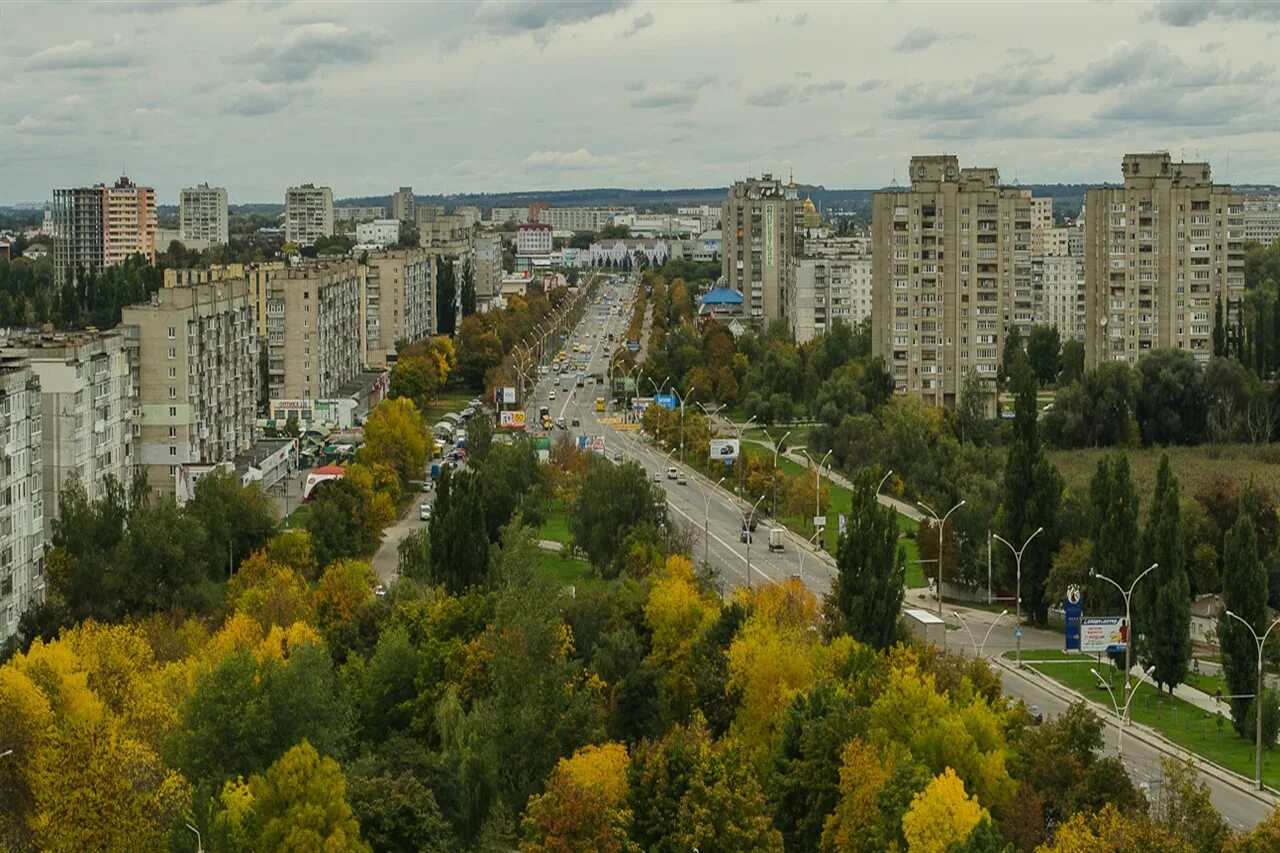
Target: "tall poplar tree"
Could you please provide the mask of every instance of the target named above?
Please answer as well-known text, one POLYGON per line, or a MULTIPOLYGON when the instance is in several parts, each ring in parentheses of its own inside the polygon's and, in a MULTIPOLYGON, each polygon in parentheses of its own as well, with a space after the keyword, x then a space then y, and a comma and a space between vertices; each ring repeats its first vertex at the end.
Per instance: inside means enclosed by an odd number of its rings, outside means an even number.
MULTIPOLYGON (((1217 631, 1224 675, 1229 694, 1233 696, 1251 696, 1257 690, 1257 647, 1254 637, 1246 627, 1227 615, 1230 610, 1259 632, 1263 631, 1268 617, 1267 602, 1268 577, 1257 552, 1257 539, 1253 517, 1243 511, 1224 537, 1222 609, 1218 619, 1217 631)), ((1252 735, 1246 723, 1252 699, 1236 698, 1230 700, 1233 724, 1242 737, 1252 735)))
POLYGON ((472 263, 468 260, 463 267, 461 281, 460 294, 461 316, 466 317, 476 312, 477 304, 474 270, 472 263))
POLYGON ((836 560, 839 574, 827 599, 828 617, 837 631, 880 650, 893 644, 899 612, 904 593, 905 553, 897 544, 898 531, 894 511, 877 503, 871 472, 863 469, 857 476, 851 499, 852 504, 844 535, 839 540, 836 560))
MULTIPOLYGON (((1091 538, 1094 544, 1094 567, 1098 574, 1107 576, 1126 589, 1133 578, 1139 557, 1139 503, 1133 487, 1127 455, 1115 452, 1101 458, 1090 484, 1090 496, 1092 513, 1091 538)), ((1084 605, 1088 614, 1116 616, 1124 614, 1124 602, 1117 589, 1103 581, 1092 584, 1092 596, 1097 602, 1096 606, 1084 605)))
POLYGON ((1139 652, 1143 660, 1155 666, 1154 678, 1157 684, 1170 690, 1185 680, 1192 652, 1190 633, 1190 584, 1186 567, 1185 541, 1180 522, 1179 485, 1166 454, 1162 456, 1148 521, 1144 533, 1142 566, 1158 563, 1158 568, 1134 590, 1140 604, 1142 633, 1145 637, 1139 652))
POLYGON ((457 292, 455 274, 452 259, 442 258, 438 262, 436 295, 437 301, 437 330, 439 334, 453 336, 457 323, 457 292))

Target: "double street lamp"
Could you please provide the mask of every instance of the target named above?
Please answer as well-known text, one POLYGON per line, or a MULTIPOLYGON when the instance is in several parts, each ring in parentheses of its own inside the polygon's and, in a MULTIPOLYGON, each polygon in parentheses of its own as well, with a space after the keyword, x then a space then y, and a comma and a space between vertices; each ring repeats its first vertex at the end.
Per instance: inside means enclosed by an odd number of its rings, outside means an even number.
POLYGON ((737 426, 738 450, 738 457, 737 461, 739 470, 739 479, 738 490, 739 494, 743 493, 746 462, 746 456, 742 449, 742 445, 745 429, 756 419, 756 415, 752 415, 748 420, 737 426))
MULTIPOLYGON (((1126 612, 1125 623, 1127 633, 1125 637, 1125 689, 1127 694, 1129 689, 1132 647, 1135 635, 1131 618, 1131 597, 1136 584, 1144 577, 1158 567, 1157 561, 1134 578, 1127 591, 1114 580, 1090 568, 1090 576, 1109 582, 1119 590, 1124 599, 1126 612)), ((1126 701, 1125 707, 1127 715, 1128 702, 1126 701)))
POLYGON ((685 444, 683 428, 684 414, 687 399, 693 394, 696 389, 694 385, 691 383, 682 397, 672 385, 671 392, 680 401, 680 436, 679 440, 680 456, 680 464, 684 466, 684 454, 685 444))
POLYGON ((1280 623, 1280 618, 1271 623, 1260 637, 1257 632, 1250 623, 1232 611, 1226 610, 1227 616, 1235 619, 1245 626, 1255 640, 1258 649, 1257 670, 1257 685, 1254 700, 1255 726, 1256 730, 1255 757, 1255 783, 1258 790, 1263 790, 1262 777, 1262 733, 1264 685, 1263 674, 1263 651, 1265 643, 1271 631, 1280 623))
POLYGON ((776 519, 777 466, 777 461, 781 445, 791 433, 790 429, 785 433, 775 442, 772 438, 767 429, 763 432, 770 440, 773 446, 774 453, 773 458, 773 465, 771 473, 772 486, 771 515, 776 519))
POLYGON ((917 501, 917 505, 926 511, 938 524, 937 584, 938 588, 937 592, 938 600, 937 614, 939 618, 943 618, 943 533, 946 522, 953 513, 966 504, 966 500, 962 500, 940 517, 932 508, 922 502, 917 501))
MULTIPOLYGON (((1129 713, 1130 705, 1136 693, 1136 687, 1128 696, 1123 706, 1123 713, 1110 686, 1109 682, 1100 675, 1095 667, 1090 669, 1091 673, 1097 678, 1099 683, 1106 689, 1110 697, 1118 719, 1118 752, 1121 759, 1123 759, 1123 737, 1124 729, 1129 713)), ((1149 680, 1155 669, 1154 665, 1144 671, 1138 682, 1139 686, 1145 680, 1149 680)), ((1153 680, 1152 685, 1156 686, 1153 680)))
POLYGON ((748 585, 749 589, 753 587, 753 583, 751 575, 750 552, 750 547, 753 536, 752 528, 756 511, 764 496, 762 494, 751 508, 750 513, 743 511, 743 525, 742 534, 745 539, 746 545, 746 570, 748 585))
POLYGON ((977 643, 975 638, 967 623, 958 611, 953 609, 952 613, 966 630, 974 646, 977 657, 981 658, 987 642, 993 630, 996 626, 1008 613, 1007 609, 1004 609, 991 624, 988 629, 981 644, 977 643))
MULTIPOLYGON (((993 538, 1009 547, 1015 558, 1016 565, 1015 618, 1015 623, 1020 629, 1021 623, 1020 605, 1021 601, 1021 557, 1032 540, 1043 531, 1043 527, 1038 527, 1025 541, 1020 549, 998 534, 993 534, 993 538)), ((1021 667, 1020 651, 1021 647, 1021 633, 1019 629, 1016 636, 1017 640, 1016 662, 1018 667, 1021 667)))
POLYGON ((833 452, 830 448, 816 465, 806 449, 802 451, 811 464, 814 464, 815 474, 815 502, 814 521, 815 527, 819 527, 817 520, 820 515, 820 478, 822 466, 833 452))
POLYGON ((709 505, 710 499, 714 492, 724 481, 725 477, 721 477, 710 490, 705 490, 695 477, 693 481, 704 498, 704 564, 709 563, 709 505))

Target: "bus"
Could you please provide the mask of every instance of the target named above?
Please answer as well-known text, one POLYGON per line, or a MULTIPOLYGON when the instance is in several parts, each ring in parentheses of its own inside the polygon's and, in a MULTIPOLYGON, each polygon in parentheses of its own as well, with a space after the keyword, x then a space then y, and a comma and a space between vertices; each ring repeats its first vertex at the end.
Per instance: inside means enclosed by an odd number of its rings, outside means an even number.
POLYGON ((595 403, 595 408, 597 412, 605 412, 605 397, 597 397, 595 403))

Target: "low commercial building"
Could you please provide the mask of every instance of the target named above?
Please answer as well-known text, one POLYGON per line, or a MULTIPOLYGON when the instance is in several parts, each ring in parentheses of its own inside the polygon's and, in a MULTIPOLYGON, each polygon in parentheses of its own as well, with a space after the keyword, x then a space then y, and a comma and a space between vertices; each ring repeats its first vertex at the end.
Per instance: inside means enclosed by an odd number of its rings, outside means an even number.
POLYGON ((0 353, 0 448, 4 449, 0 463, 0 641, 16 633, 20 616, 31 606, 43 601, 45 589, 44 552, 45 534, 42 462, 43 420, 40 384, 27 359, 20 355, 0 353))

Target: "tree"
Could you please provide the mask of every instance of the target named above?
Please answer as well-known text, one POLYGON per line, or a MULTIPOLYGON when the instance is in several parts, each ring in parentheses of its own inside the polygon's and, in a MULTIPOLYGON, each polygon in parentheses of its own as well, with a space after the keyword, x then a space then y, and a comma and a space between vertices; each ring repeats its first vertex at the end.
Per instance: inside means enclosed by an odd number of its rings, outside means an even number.
MULTIPOLYGON (((1257 648, 1253 633, 1235 619, 1225 615, 1230 610, 1261 634, 1268 622, 1267 593, 1268 579, 1258 555, 1255 527, 1252 516, 1242 512, 1225 536, 1224 542, 1222 608, 1218 617, 1217 632, 1222 659, 1222 667, 1229 694, 1238 697, 1248 697, 1257 692, 1257 648)), ((1248 698, 1234 698, 1230 700, 1233 723, 1238 733, 1246 737, 1252 734, 1246 726, 1252 700, 1248 698)))
POLYGON ((974 368, 966 372, 959 403, 956 412, 956 425, 960 442, 969 441, 979 445, 985 444, 990 432, 991 393, 986 383, 974 368))
POLYGON ((436 329, 440 335, 452 336, 455 332, 457 304, 458 296, 453 262, 452 258, 442 257, 438 259, 436 282, 436 329))
POLYGON ((200 522, 206 530, 211 547, 229 548, 234 560, 239 560, 263 547, 277 532, 279 525, 279 515, 271 499, 257 482, 242 486, 237 475, 231 470, 215 470, 200 477, 196 482, 192 498, 185 505, 185 511, 200 522))
POLYGON ((1084 374, 1085 351, 1083 343, 1077 340, 1068 340, 1062 344, 1061 359, 1061 367, 1058 378, 1059 384, 1064 385, 1080 380, 1084 374))
POLYGON ((1157 801, 1153 816, 1155 821, 1176 837, 1182 839, 1197 851, 1221 850, 1231 833, 1228 825, 1212 804, 1209 788, 1194 765, 1189 762, 1166 758, 1161 761, 1164 780, 1161 795, 1157 801))
POLYGON ((457 332, 458 352, 458 371, 464 383, 470 388, 479 389, 484 388, 487 373, 502 363, 504 352, 502 340, 494 331, 487 329, 481 315, 474 314, 464 318, 457 332))
POLYGON ((266 551, 258 551, 241 563, 237 573, 228 584, 227 603, 236 611, 252 617, 265 631, 273 626, 288 627, 299 621, 310 622, 313 618, 305 576, 287 565, 271 561, 266 551))
POLYGON ((411 399, 401 398, 384 400, 374 407, 367 417, 364 429, 365 441, 359 452, 360 461, 367 464, 385 464, 397 473, 403 482, 422 476, 430 442, 429 433, 416 405, 411 399))
MULTIPOLYGON (((1024 366, 1011 379, 1016 394, 1013 438, 1004 473, 1004 500, 996 521, 1002 536, 1016 548, 1025 547, 1021 564, 1021 592, 1024 610, 1035 625, 1045 625, 1049 603, 1045 588, 1053 554, 1058 544, 1057 519, 1063 493, 1063 479, 1041 445, 1038 430, 1037 383, 1030 369, 1024 366), (1043 532, 1031 539, 1037 528, 1043 528, 1043 532)), ((1015 581, 1016 564, 1002 548, 1006 582, 1015 581)))
POLYGON ((1002 384, 1006 383, 1013 377, 1018 365, 1026 363, 1026 356, 1019 328, 1015 324, 1010 324, 1005 332, 1000 369, 998 378, 1002 384))
POLYGON ((1170 692, 1185 679, 1192 652, 1190 633, 1190 592, 1184 536, 1181 525, 1178 481, 1172 472, 1167 454, 1163 453, 1143 541, 1143 565, 1157 563, 1158 567, 1138 594, 1138 606, 1143 615, 1143 657, 1155 666, 1154 679, 1158 685, 1167 686, 1170 692))
POLYGON ((588 460, 587 473, 580 487, 569 518, 569 529, 577 546, 582 549, 596 570, 603 570, 612 564, 622 541, 631 530, 649 525, 655 527, 662 517, 657 492, 651 487, 644 469, 634 462, 615 464, 595 456, 588 460))
POLYGON ((764 798, 755 774, 742 755, 731 746, 712 754, 699 774, 693 777, 678 809, 676 820, 676 834, 667 842, 677 849, 705 851, 709 853, 734 853, 747 850, 783 853, 782 835, 771 825, 764 798))
POLYGON ((372 495, 366 494, 353 480, 343 477, 325 483, 312 500, 312 512, 307 521, 307 529, 310 534, 318 564, 325 565, 345 557, 362 557, 371 554, 377 546, 379 527, 371 505, 372 495))
POLYGON ((894 510, 880 505, 876 499, 872 472, 864 469, 857 476, 845 533, 839 540, 836 559, 839 573, 827 601, 828 617, 834 629, 876 648, 885 649, 893 643, 902 599, 905 574, 905 552, 897 545, 898 532, 894 510))
POLYGON ((1138 369, 1141 379, 1137 403, 1137 417, 1143 440, 1148 444, 1197 444, 1203 437, 1205 421, 1205 403, 1201 369, 1192 352, 1176 349, 1161 349, 1149 352, 1138 361, 1138 369))
POLYGON ((337 560, 326 567, 313 594, 312 601, 321 625, 326 626, 338 622, 349 622, 355 619, 360 609, 372 602, 374 586, 377 582, 377 576, 369 563, 351 559, 337 560))
MULTIPOLYGON (((881 760, 875 748, 859 738, 852 738, 845 744, 840 755, 839 782, 839 799, 824 821, 820 848, 831 853, 838 851, 854 851, 866 853, 890 848, 890 839, 879 837, 884 815, 878 799, 890 777, 891 767, 881 760)), ((896 839, 898 832, 896 827, 891 837, 896 839)))
POLYGON ((627 837, 631 814, 624 806, 627 789, 627 769, 629 761, 625 745, 613 743, 579 749, 570 759, 561 759, 549 778, 546 792, 530 799, 523 823, 525 842, 521 850, 545 852, 572 850, 627 851, 637 850, 627 837))
POLYGON ((473 586, 487 584, 489 577, 489 538, 486 530, 483 488, 478 475, 467 471, 458 472, 446 466, 437 485, 437 494, 429 524, 429 561, 432 582, 443 585, 450 594, 460 594, 473 586))
POLYGON ((463 267, 460 294, 461 314, 464 319, 476 312, 477 302, 474 269, 471 261, 467 260, 463 267))
POLYGON ((411 772, 405 770, 393 775, 389 773, 369 776, 354 775, 348 780, 347 793, 353 815, 358 820, 361 836, 373 850, 389 853, 445 853, 455 848, 455 843, 450 826, 443 818, 433 791, 416 778, 411 772))
POLYGON ((437 364, 433 358, 417 355, 405 356, 401 355, 391 370, 389 381, 389 395, 392 399, 399 398, 407 398, 413 401, 421 412, 439 391, 443 383, 437 364))
POLYGON ((960 845, 968 838, 980 821, 990 817, 976 799, 966 794, 964 784, 948 767, 943 773, 935 777, 924 790, 913 798, 911 806, 903 818, 903 831, 910 853, 946 853, 955 845, 960 845))
POLYGON ((1034 325, 1029 332, 1027 351, 1028 362, 1037 381, 1042 384, 1051 384, 1057 381, 1061 368, 1061 352, 1062 346, 1057 326, 1034 325))
MULTIPOLYGON (((1118 453, 1102 456, 1090 484, 1092 514, 1091 534, 1096 574, 1107 576, 1126 590, 1137 569, 1141 541, 1138 528, 1139 507, 1132 483, 1127 455, 1118 453)), ((1094 590, 1098 600, 1096 612, 1114 613, 1123 609, 1124 603, 1115 588, 1108 584, 1099 583, 1094 590)))
POLYGON ((480 408, 467 423, 467 454, 472 465, 483 466, 493 442, 494 428, 494 422, 487 409, 480 408))
MULTIPOLYGON (((482 521, 491 541, 497 541, 501 529, 523 507, 531 513, 536 510, 531 497, 540 479, 536 454, 531 441, 519 440, 508 444, 493 446, 476 472, 482 497, 482 521)), ((525 522, 536 526, 540 521, 526 517, 525 522)))

